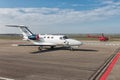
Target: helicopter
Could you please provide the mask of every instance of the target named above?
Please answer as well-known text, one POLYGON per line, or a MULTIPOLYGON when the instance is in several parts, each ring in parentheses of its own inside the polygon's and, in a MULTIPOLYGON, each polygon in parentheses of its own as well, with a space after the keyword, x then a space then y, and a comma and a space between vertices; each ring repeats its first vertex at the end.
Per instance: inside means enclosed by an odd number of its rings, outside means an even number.
POLYGON ((90 38, 98 38, 99 41, 108 41, 109 39, 107 36, 106 38, 102 32, 101 36, 92 36, 88 34, 87 37, 90 38))

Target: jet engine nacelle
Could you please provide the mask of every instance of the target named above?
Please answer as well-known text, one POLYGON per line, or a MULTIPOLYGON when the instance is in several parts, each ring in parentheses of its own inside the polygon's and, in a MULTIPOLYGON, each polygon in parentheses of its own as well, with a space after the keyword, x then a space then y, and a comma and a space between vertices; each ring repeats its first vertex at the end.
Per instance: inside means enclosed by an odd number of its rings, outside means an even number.
POLYGON ((39 40, 39 35, 37 34, 32 35, 28 36, 29 39, 32 40, 39 40))

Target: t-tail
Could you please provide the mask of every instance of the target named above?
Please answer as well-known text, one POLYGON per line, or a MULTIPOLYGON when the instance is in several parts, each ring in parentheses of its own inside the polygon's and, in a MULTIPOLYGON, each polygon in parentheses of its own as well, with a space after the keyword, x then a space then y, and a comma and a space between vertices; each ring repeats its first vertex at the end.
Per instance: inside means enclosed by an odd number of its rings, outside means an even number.
POLYGON ((22 33, 24 41, 25 40, 39 40, 39 35, 37 34, 32 33, 28 28, 29 27, 27 27, 23 25, 7 25, 5 26, 11 27, 15 27, 19 28, 22 33))

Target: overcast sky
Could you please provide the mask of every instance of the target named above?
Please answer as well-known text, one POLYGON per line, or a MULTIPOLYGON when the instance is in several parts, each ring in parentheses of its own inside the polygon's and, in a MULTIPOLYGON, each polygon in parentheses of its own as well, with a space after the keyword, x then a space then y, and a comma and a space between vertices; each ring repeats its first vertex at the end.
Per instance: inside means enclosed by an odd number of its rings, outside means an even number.
POLYGON ((5 25, 7 24, 26 25, 35 33, 39 33, 46 34, 51 33, 55 34, 60 33, 120 33, 120 0, 0 0, 0 33, 20 33, 18 29, 10 28, 6 28, 5 25))

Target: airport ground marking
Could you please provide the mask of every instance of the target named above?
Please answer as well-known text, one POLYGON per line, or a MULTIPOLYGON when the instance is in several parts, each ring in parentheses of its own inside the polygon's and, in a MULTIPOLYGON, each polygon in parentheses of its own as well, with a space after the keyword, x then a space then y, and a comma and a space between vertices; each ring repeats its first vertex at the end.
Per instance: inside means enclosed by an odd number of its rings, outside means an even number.
POLYGON ((99 80, 106 80, 108 76, 113 68, 115 64, 118 60, 120 57, 120 52, 118 52, 112 61, 109 65, 106 70, 100 78, 99 80))
POLYGON ((112 46, 120 46, 120 43, 104 43, 92 42, 86 42, 83 44, 92 45, 99 45, 112 46))
POLYGON ((0 79, 5 80, 15 80, 13 79, 3 77, 0 77, 0 79))

